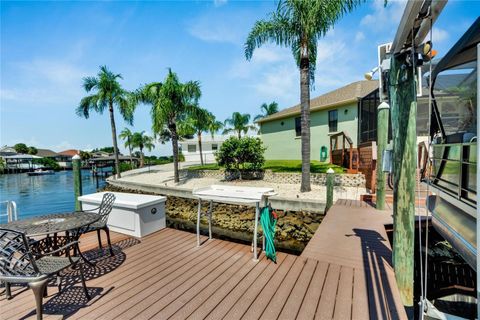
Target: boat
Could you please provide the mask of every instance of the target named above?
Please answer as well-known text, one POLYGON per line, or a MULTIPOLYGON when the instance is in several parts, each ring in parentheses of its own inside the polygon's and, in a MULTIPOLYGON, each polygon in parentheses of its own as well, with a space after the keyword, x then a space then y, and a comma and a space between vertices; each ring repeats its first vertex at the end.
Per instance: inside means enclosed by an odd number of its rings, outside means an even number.
POLYGON ((480 18, 478 18, 468 30, 450 50, 438 63, 432 73, 432 101, 430 137, 432 142, 431 157, 431 170, 427 182, 435 195, 428 197, 428 206, 432 216, 433 226, 452 246, 477 273, 477 265, 476 227, 477 215, 477 135, 478 55, 477 50, 480 39, 480 18))
POLYGON ((47 175, 53 175, 55 172, 52 170, 46 170, 38 169, 32 172, 30 172, 26 173, 30 176, 34 176, 47 175))

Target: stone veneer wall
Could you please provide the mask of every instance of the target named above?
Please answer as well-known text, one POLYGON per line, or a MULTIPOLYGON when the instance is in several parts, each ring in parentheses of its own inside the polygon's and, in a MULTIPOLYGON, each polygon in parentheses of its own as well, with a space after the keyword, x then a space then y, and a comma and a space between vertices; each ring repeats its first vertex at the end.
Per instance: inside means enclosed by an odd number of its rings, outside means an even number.
MULTIPOLYGON (((293 211, 275 210, 278 216, 275 240, 277 248, 285 251, 300 254, 317 229, 324 217, 324 212, 300 211, 293 211)), ((243 241, 251 244, 254 227, 255 208, 253 207, 231 204, 213 203, 212 231, 216 237, 243 241)), ((167 226, 172 228, 194 232, 196 231, 196 221, 198 204, 198 200, 171 196, 167 196, 166 205, 166 210, 167 226)), ((130 189, 113 186, 109 184, 105 187, 105 191, 124 192, 155 195, 158 193, 145 192, 134 189, 130 189)), ((207 226, 207 217, 201 216, 202 230, 206 230, 207 226)), ((206 213, 210 204, 207 201, 203 202, 202 211, 206 213)), ((261 227, 258 228, 261 234, 261 227)))
MULTIPOLYGON (((236 174, 228 174, 228 176, 224 170, 181 170, 180 174, 182 178, 192 179, 197 178, 209 178, 230 180, 238 178, 236 174)), ((270 182, 292 184, 301 184, 301 173, 281 173, 273 172, 270 170, 266 170, 263 175, 263 181, 270 182)), ((335 185, 346 187, 365 187, 366 180, 364 174, 358 173, 360 174, 335 174, 335 185)), ((311 173, 311 183, 315 185, 326 185, 326 174, 311 173)))

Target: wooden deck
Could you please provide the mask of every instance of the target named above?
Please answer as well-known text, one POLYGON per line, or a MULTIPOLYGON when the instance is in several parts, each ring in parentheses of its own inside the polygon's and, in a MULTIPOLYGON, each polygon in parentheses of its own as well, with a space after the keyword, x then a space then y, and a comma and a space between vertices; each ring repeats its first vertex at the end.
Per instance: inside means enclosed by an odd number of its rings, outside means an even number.
MULTIPOLYGON (((404 314, 399 306, 389 265, 388 244, 385 235, 381 233, 372 236, 361 232, 369 227, 358 225, 359 230, 335 229, 326 235, 332 248, 330 253, 324 250, 329 245, 321 243, 326 240, 318 231, 301 257, 279 252, 277 264, 267 261, 262 253, 259 262, 253 262, 249 246, 221 240, 206 240, 198 249, 194 234, 168 228, 138 240, 113 233, 116 256, 111 257, 106 250, 100 252, 96 248, 96 237, 94 233, 82 239, 82 246, 97 264, 95 268, 85 266, 87 282, 93 300, 86 301, 75 271, 68 272, 72 277, 64 277, 66 288, 59 295, 53 282, 44 301, 45 319, 71 318, 98 319, 315 319, 404 319, 404 314), (345 242, 332 243, 334 233, 342 234, 345 242), (341 258, 340 248, 350 255, 350 259, 341 258), (375 241, 383 245, 385 249, 380 250, 381 246, 374 246, 375 241), (367 267, 364 260, 371 264, 367 267)), ((25 288, 14 288, 14 299, 6 300, 4 294, 0 298, 0 319, 22 319, 35 317, 35 306, 32 292, 25 288)), ((336 215, 334 209, 342 206, 337 204, 331 210, 322 225, 328 225, 336 215)), ((342 228, 342 223, 338 222, 330 227, 342 228)), ((348 215, 357 214, 350 209, 348 215)))
POLYGON ((392 258, 392 251, 386 232, 385 225, 393 223, 392 212, 389 208, 383 211, 378 211, 366 202, 351 200, 339 200, 329 211, 303 252, 301 257, 354 268, 366 284, 368 295, 365 302, 368 306, 370 318, 389 319, 406 319, 407 317, 399 295, 393 268, 391 264, 392 258))

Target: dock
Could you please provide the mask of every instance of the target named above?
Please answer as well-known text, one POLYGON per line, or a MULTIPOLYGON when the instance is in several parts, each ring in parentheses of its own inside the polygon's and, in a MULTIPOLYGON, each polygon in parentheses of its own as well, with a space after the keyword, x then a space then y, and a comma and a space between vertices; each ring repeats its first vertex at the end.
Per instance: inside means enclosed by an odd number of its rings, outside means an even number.
MULTIPOLYGON (((400 302, 391 265, 391 252, 382 222, 388 220, 388 213, 379 213, 371 207, 351 202, 343 203, 339 201, 332 208, 303 253, 299 256, 279 252, 276 264, 268 260, 261 253, 259 262, 252 261, 250 246, 217 239, 209 240, 202 236, 203 245, 197 248, 195 234, 168 228, 139 239, 113 233, 115 256, 110 256, 108 250, 98 251, 96 237, 93 233, 81 238, 82 248, 88 257, 97 263, 95 268, 85 266, 87 283, 92 299, 88 302, 84 296, 77 274, 71 271, 76 283, 71 282, 72 277, 64 277, 65 289, 59 296, 54 282, 48 289, 48 297, 44 298, 44 319, 72 318, 77 319, 267 319, 402 319, 407 317, 400 302)), ((35 304, 31 290, 20 287, 13 287, 13 300, 6 300, 4 295, 0 296, 0 308, 3 319, 35 318, 35 304)))

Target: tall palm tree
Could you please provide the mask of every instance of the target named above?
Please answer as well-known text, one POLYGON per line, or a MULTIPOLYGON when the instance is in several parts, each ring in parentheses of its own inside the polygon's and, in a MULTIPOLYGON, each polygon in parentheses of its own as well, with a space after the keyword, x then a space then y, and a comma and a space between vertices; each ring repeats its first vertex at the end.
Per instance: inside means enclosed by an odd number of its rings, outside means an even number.
POLYGON ((177 75, 169 69, 168 73, 163 83, 157 82, 151 83, 144 86, 137 90, 135 97, 136 102, 140 102, 151 105, 152 127, 155 136, 163 135, 166 129, 169 134, 172 142, 174 166, 174 181, 179 183, 178 162, 178 157, 179 153, 178 142, 179 137, 177 129, 177 124, 183 120, 197 108, 197 104, 201 94, 200 85, 198 81, 191 81, 184 83, 180 82, 177 75))
POLYGON ((82 98, 79 105, 76 110, 77 115, 82 116, 88 119, 91 111, 94 111, 102 114, 107 107, 111 118, 110 119, 115 161, 115 170, 117 179, 121 177, 119 165, 117 138, 114 114, 114 106, 116 106, 122 117, 127 123, 132 124, 133 120, 134 104, 129 103, 129 92, 123 89, 117 79, 123 79, 120 74, 115 74, 109 70, 106 66, 101 66, 99 71, 96 77, 85 77, 83 80, 83 86, 86 92, 96 91, 94 93, 82 98))
POLYGON ((125 127, 121 132, 119 135, 119 137, 120 139, 125 140, 124 146, 129 149, 130 164, 132 169, 133 169, 133 164, 132 151, 133 147, 132 140, 133 133, 132 132, 129 128, 125 127))
POLYGON ((262 112, 262 114, 257 114, 259 115, 255 116, 254 121, 256 121, 267 116, 274 114, 278 112, 278 103, 274 101, 269 104, 265 103, 262 104, 260 108, 262 112))
POLYGON ((277 7, 276 11, 272 13, 269 20, 260 20, 255 23, 247 38, 245 45, 245 55, 248 61, 252 58, 255 49, 268 42, 291 48, 296 62, 300 70, 300 93, 301 115, 301 141, 302 173, 301 192, 311 191, 310 178, 310 81, 314 81, 317 52, 317 41, 326 34, 329 29, 344 15, 366 0, 280 0, 277 7))
POLYGON ((140 150, 140 167, 144 167, 144 154, 143 150, 146 149, 150 151, 154 148, 153 139, 154 141, 153 137, 152 137, 145 135, 145 131, 141 131, 143 132, 137 132, 133 133, 131 140, 132 140, 132 146, 135 148, 139 148, 140 150))
POLYGON ((249 124, 250 119, 250 115, 248 114, 242 114, 239 112, 233 112, 231 118, 227 118, 224 122, 225 126, 230 126, 231 127, 223 129, 223 134, 225 134, 233 132, 237 133, 238 138, 241 138, 242 131, 245 135, 250 129, 255 129, 255 126, 249 124))
POLYGON ((181 131, 185 133, 192 133, 197 135, 198 142, 200 155, 201 165, 204 165, 203 155, 202 138, 202 133, 208 131, 212 134, 212 139, 215 133, 224 125, 219 121, 217 121, 215 117, 212 113, 205 109, 199 107, 191 114, 181 123, 181 131))

